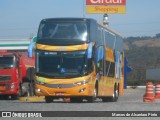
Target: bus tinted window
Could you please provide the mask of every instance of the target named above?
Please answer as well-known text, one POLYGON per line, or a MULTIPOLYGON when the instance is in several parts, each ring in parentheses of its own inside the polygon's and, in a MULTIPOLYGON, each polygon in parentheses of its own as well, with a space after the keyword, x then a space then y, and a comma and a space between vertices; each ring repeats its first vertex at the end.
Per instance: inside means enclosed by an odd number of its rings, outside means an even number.
POLYGON ((88 67, 85 63, 85 58, 86 54, 85 51, 80 51, 62 52, 51 52, 41 51, 37 51, 36 72, 38 73, 54 77, 70 77, 81 76, 86 73, 87 67, 88 67))
POLYGON ((85 41, 87 40, 87 25, 85 23, 81 22, 42 22, 39 28, 38 39, 79 39, 85 41))
POLYGON ((114 77, 115 75, 115 63, 107 61, 106 62, 106 73, 108 77, 114 77))

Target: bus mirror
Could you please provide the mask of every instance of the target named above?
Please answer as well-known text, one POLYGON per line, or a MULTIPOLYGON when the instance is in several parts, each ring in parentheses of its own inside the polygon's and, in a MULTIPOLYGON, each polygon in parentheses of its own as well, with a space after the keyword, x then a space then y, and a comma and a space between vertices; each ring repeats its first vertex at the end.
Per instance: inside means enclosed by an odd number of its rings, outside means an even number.
POLYGON ((87 54, 87 58, 89 59, 92 58, 92 43, 93 42, 89 43, 87 54))
POLYGON ((35 46, 35 42, 31 43, 28 47, 28 57, 31 58, 33 57, 33 47, 35 46))
POLYGON ((37 37, 33 37, 32 41, 35 42, 37 42, 37 37))

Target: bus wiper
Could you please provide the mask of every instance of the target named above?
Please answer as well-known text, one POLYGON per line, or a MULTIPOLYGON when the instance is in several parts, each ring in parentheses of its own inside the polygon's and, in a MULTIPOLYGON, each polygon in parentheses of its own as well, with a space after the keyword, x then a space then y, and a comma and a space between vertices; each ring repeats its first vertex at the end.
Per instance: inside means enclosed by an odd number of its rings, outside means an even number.
POLYGON ((82 78, 85 74, 87 74, 86 70, 82 69, 80 70, 79 70, 78 74, 81 75, 82 78))
POLYGON ((82 78, 83 76, 79 71, 78 73, 82 78))

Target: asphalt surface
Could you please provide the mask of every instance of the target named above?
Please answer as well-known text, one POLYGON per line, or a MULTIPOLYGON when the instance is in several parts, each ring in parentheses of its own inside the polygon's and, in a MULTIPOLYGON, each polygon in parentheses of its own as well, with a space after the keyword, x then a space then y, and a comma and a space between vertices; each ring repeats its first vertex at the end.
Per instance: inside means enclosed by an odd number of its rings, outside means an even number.
MULTIPOLYGON (((160 99, 156 100, 156 102, 148 103, 143 102, 143 95, 145 94, 145 90, 146 89, 142 88, 133 89, 130 88, 125 90, 123 96, 120 96, 117 102, 103 102, 99 99, 97 99, 95 103, 87 103, 87 101, 85 101, 82 103, 72 103, 63 101, 62 99, 56 100, 52 103, 45 103, 45 101, 30 101, 30 102, 15 100, 5 100, 1 99, 0 102, 0 111, 45 111, 113 111, 111 112, 118 111, 160 111, 160 99)), ((133 119, 144 119, 148 120, 153 119, 159 119, 159 117, 151 117, 153 118, 145 117, 97 117, 99 118, 93 117, 52 117, 48 117, 44 118, 33 118, 38 120, 41 119, 49 120, 47 119, 58 120, 63 120, 67 119, 69 120, 86 119, 93 120, 102 119, 106 120, 111 119, 115 120, 118 119, 128 120, 133 119)), ((16 120, 18 118, 11 118, 16 120)), ((22 118, 25 119, 29 119, 27 118, 22 118)))

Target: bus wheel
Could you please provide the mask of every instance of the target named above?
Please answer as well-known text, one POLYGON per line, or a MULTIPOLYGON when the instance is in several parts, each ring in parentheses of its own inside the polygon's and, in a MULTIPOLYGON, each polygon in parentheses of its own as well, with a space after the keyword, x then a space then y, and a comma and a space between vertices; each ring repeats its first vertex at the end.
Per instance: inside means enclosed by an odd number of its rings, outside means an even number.
POLYGON ((74 98, 70 98, 70 102, 75 103, 80 103, 84 100, 80 97, 72 97, 74 98))
POLYGON ((88 102, 92 103, 95 102, 97 95, 98 92, 96 87, 94 90, 94 95, 93 96, 88 98, 88 102))
POLYGON ((49 96, 45 96, 45 99, 46 103, 50 103, 53 102, 53 98, 49 96))
POLYGON ((118 99, 118 91, 115 86, 114 91, 114 92, 112 96, 113 97, 106 97, 102 98, 102 101, 105 102, 116 102, 118 99))
POLYGON ((118 99, 118 91, 119 93, 118 88, 117 90, 115 86, 113 97, 112 95, 111 100, 111 102, 116 102, 118 99))

